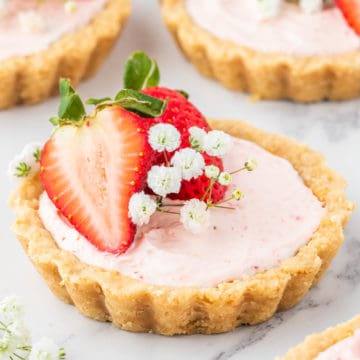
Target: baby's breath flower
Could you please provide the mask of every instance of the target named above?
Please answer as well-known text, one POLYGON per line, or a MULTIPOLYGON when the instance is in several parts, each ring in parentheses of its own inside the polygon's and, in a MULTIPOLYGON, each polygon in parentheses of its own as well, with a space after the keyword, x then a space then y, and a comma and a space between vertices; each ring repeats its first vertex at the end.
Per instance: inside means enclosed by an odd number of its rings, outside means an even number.
POLYGON ((55 343, 53 340, 45 337, 33 345, 29 358, 29 360, 58 360, 62 351, 55 343))
POLYGON ((163 123, 152 126, 149 131, 149 142, 152 148, 157 151, 160 152, 166 151, 171 152, 177 149, 180 145, 180 141, 181 137, 179 132, 173 125, 169 124, 164 124, 163 123))
POLYGON ((175 167, 179 168, 181 170, 181 174, 183 179, 188 180, 199 177, 202 174, 205 163, 204 159, 202 155, 196 151, 190 148, 185 148, 176 152, 173 156, 171 160, 171 164, 175 167))
POLYGON ((281 10, 284 1, 282 0, 257 0, 258 11, 258 15, 259 19, 267 19, 275 16, 279 14, 281 10))
POLYGON ((13 353, 16 349, 18 345, 15 338, 12 335, 12 334, 6 331, 1 332, 0 330, 0 360, 6 360, 10 359, 13 353))
POLYGON ((180 211, 180 219, 183 224, 185 228, 193 233, 199 233, 209 225, 210 220, 210 216, 206 203, 197 199, 193 199, 186 202, 180 211))
POLYGON ((140 226, 148 223, 152 214, 156 211, 157 205, 155 201, 148 195, 143 192, 139 192, 141 193, 136 193, 131 196, 129 203, 129 216, 135 225, 140 225, 140 226))
POLYGON ((15 296, 10 296, 5 298, 0 301, 0 315, 1 315, 5 318, 10 321, 12 321, 20 317, 22 317, 23 313, 23 311, 18 298, 15 296))
POLYGON ((42 148, 42 144, 33 142, 25 146, 21 153, 14 158, 10 163, 8 167, 8 176, 12 179, 26 178, 33 175, 40 170, 40 165, 39 165, 41 154, 42 148))
POLYGON ((213 165, 207 165, 209 166, 205 166, 205 176, 211 179, 217 179, 220 173, 220 169, 217 166, 213 165))
POLYGON ((312 13, 317 12, 321 10, 323 6, 323 0, 300 0, 300 5, 302 9, 305 13, 312 13))
POLYGON ((64 4, 64 9, 66 13, 71 14, 75 13, 77 11, 78 7, 76 1, 72 0, 66 0, 64 4))
POLYGON ((243 192, 240 191, 242 190, 236 189, 232 192, 232 198, 236 200, 241 200, 243 197, 243 192))
POLYGON ((17 298, 13 296, 5 298, 0 301, 0 360, 18 359, 41 360, 50 360, 65 359, 65 353, 63 349, 59 349, 51 339, 43 339, 32 347, 30 345, 30 334, 23 321, 22 316, 23 314, 21 306, 17 298))
POLYGON ((222 185, 227 186, 231 184, 232 179, 231 175, 227 172, 223 172, 219 175, 218 182, 222 185))
POLYGON ((28 330, 21 321, 16 320, 12 320, 9 324, 3 321, 0 325, 0 360, 5 359, 7 360, 10 359, 14 352, 18 352, 18 349, 27 346, 30 340, 30 336, 28 330))
POLYGON ((175 167, 170 167, 160 166, 154 165, 148 173, 147 181, 148 185, 153 191, 156 195, 165 196, 171 193, 178 193, 180 189, 181 181, 181 170, 175 167))
POLYGON ((14 320, 8 325, 8 329, 11 333, 13 337, 17 339, 16 342, 17 340, 18 347, 20 347, 28 345, 31 339, 30 333, 28 329, 25 325, 23 321, 23 319, 19 318, 15 320, 14 320))
POLYGON ((189 130, 190 135, 189 140, 192 148, 198 151, 202 151, 203 150, 204 142, 206 136, 206 132, 202 129, 198 127, 190 127, 189 130))
POLYGON ((213 156, 224 157, 231 150, 233 143, 231 136, 222 131, 218 130, 212 130, 206 135, 204 143, 204 149, 209 155, 213 156))
POLYGON ((244 165, 246 169, 246 170, 251 171, 255 170, 257 167, 257 163, 255 159, 250 159, 246 161, 244 165))

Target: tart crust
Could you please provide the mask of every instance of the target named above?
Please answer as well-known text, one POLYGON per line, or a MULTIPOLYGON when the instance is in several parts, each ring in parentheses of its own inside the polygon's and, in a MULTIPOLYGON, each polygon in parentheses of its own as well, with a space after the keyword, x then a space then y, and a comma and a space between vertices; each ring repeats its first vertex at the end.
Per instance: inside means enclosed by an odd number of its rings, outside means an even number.
POLYGON ((219 80, 223 85, 230 89, 251 93, 255 98, 266 99, 275 99, 286 98, 301 102, 310 102, 319 101, 324 99, 339 100, 351 99, 360 95, 360 51, 334 56, 322 56, 304 57, 275 53, 267 53, 254 50, 216 37, 196 24, 186 10, 185 0, 160 0, 162 7, 162 15, 165 22, 181 50, 203 75, 219 80))
POLYGON ((243 324, 256 324, 270 318, 276 311, 288 309, 298 303, 325 272, 343 241, 343 229, 354 206, 346 198, 344 192, 346 184, 342 178, 327 167, 322 155, 291 139, 259 130, 245 122, 232 120, 213 120, 209 123, 214 128, 223 130, 234 136, 253 141, 272 153, 282 157, 291 162, 306 184, 326 207, 327 211, 319 227, 306 246, 301 247, 295 255, 281 262, 280 266, 256 274, 245 279, 222 283, 215 287, 209 288, 184 287, 180 288, 154 285, 130 278, 115 271, 109 271, 83 263, 71 253, 59 248, 49 232, 44 227, 38 215, 39 197, 43 189, 38 177, 24 181, 11 197, 10 203, 17 214, 13 229, 27 254, 54 294, 67 303, 74 304, 81 313, 98 320, 112 321, 115 326, 131 331, 142 332, 152 332, 168 335, 202 333, 207 334, 227 332, 243 324))
POLYGON ((103 10, 93 17, 88 24, 73 32, 67 34, 51 44, 47 49, 27 56, 16 56, 0 61, 0 109, 8 108, 18 104, 31 104, 39 102, 57 93, 59 76, 69 78, 74 86, 82 79, 94 75, 112 48, 131 11, 130 0, 108 0, 103 10))
POLYGON ((347 322, 336 326, 337 327, 330 328, 319 334, 313 334, 307 337, 304 342, 291 349, 286 355, 278 360, 311 360, 315 358, 322 352, 326 350, 333 345, 344 339, 354 335, 355 331, 360 328, 360 315, 347 322))

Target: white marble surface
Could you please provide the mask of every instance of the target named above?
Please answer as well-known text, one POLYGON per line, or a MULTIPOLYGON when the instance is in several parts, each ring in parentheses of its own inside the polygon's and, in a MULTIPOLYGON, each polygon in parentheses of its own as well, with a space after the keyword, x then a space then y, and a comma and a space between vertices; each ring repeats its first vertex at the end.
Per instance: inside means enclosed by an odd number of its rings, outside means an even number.
MULTIPOLYGON (((318 286, 314 288, 298 306, 291 310, 277 315, 271 320, 258 326, 241 328, 231 333, 213 336, 186 336, 170 338, 147 334, 133 334, 115 329, 109 324, 100 323, 83 317, 72 307, 64 304, 53 296, 35 271, 10 230, 10 226, 13 216, 6 203, 11 188, 5 176, 0 176, 0 296, 14 294, 21 296, 27 311, 28 324, 33 329, 34 339, 45 334, 54 338, 67 349, 69 359, 189 359, 266 359, 271 359, 286 352, 288 348, 298 343, 307 335, 348 319, 360 312, 360 220, 359 211, 354 213, 345 233, 346 240, 330 269, 318 286)), ((113 95, 121 85, 121 70, 125 57, 134 49, 143 49, 158 59, 162 72, 163 84, 189 91, 192 99, 206 114, 213 117, 246 119, 259 127, 293 137, 326 154, 329 164, 347 178, 349 184, 347 195, 355 202, 360 203, 360 172, 358 163, 360 150, 360 100, 341 103, 325 103, 314 105, 299 105, 288 102, 270 102, 250 103, 245 96, 227 91, 214 82, 201 77, 190 64, 185 61, 162 24, 159 13, 159 4, 155 1, 133 0, 134 11, 127 27, 110 58, 97 76, 77 87, 83 97, 113 95)), ((10 159, 27 143, 34 140, 45 140, 52 127, 48 121, 49 116, 55 114, 59 99, 50 99, 42 104, 30 107, 21 107, 0 113, 0 168, 3 175, 10 159)))

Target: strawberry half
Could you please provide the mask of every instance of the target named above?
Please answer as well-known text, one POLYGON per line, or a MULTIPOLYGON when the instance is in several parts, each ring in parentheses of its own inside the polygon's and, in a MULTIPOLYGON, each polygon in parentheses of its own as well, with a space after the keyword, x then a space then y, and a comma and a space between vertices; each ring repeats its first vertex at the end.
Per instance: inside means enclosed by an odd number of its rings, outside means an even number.
POLYGON ((344 17, 352 29, 359 35, 360 35, 360 1, 358 0, 335 0, 335 2, 338 7, 341 11, 344 17))
MULTIPOLYGON (((205 118, 195 106, 177 91, 161 87, 150 87, 141 91, 150 96, 163 100, 167 100, 168 104, 164 113, 159 117, 150 120, 151 125, 159 123, 166 123, 171 124, 177 128, 181 135, 181 142, 180 149, 185 148, 190 146, 189 138, 190 136, 189 129, 192 127, 198 127, 206 131, 210 131, 211 129, 205 118)), ((205 191, 210 183, 210 179, 203 175, 189 181, 183 179, 179 193, 168 196, 173 199, 188 200, 195 198, 201 199, 205 191)), ((212 202, 218 202, 224 198, 227 187, 216 183, 212 191, 211 196, 212 202)), ((223 172, 223 164, 222 159, 215 157, 214 160, 204 152, 203 155, 206 165, 217 165, 223 172)), ((158 154, 155 161, 156 165, 164 162, 163 154, 158 154)), ((173 155, 173 153, 167 155, 170 160, 173 155)), ((204 199, 208 200, 210 194, 204 199)))
POLYGON ((148 128, 142 118, 117 106, 112 106, 98 111, 94 118, 88 117, 80 124, 66 124, 57 128, 44 147, 41 158, 41 181, 48 195, 64 217, 86 238, 100 250, 118 254, 125 252, 131 244, 135 235, 135 228, 128 216, 128 206, 131 195, 143 189, 148 170, 151 165, 153 153, 147 141, 148 128))

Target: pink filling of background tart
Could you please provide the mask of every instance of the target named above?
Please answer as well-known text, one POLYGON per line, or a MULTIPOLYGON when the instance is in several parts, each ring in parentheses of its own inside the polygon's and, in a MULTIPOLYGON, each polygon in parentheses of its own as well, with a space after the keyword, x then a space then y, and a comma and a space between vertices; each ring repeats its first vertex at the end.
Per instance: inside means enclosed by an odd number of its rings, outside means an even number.
POLYGON ((360 331, 358 330, 354 335, 343 340, 337 343, 318 355, 315 359, 316 360, 360 360, 360 331))
POLYGON ((39 214, 46 229, 50 232, 60 248, 72 252, 83 262, 104 268, 116 270, 125 275, 157 285, 211 287, 223 282, 247 277, 261 270, 275 267, 283 260, 293 255, 299 247, 307 243, 319 225, 326 210, 303 181, 288 161, 273 155, 251 142, 235 139, 233 151, 224 159, 225 168, 230 171, 237 169, 250 157, 258 161, 258 168, 252 172, 244 172, 234 175, 232 184, 228 191, 238 188, 244 192, 245 196, 241 201, 232 203, 236 210, 211 209, 211 225, 200 234, 192 234, 186 230, 175 215, 159 213, 153 215, 149 224, 139 228, 134 243, 125 254, 117 256, 99 251, 59 217, 57 210, 45 193, 41 196, 39 214))
POLYGON ((36 0, 10 0, 0 12, 0 60, 16 56, 22 56, 32 54, 44 50, 52 43, 57 40, 63 35, 73 31, 89 23, 92 17, 102 10, 107 0, 76 0, 77 10, 72 13, 66 13, 64 6, 64 0, 47 0, 39 4, 36 0), (20 19, 27 16, 28 30, 25 29, 20 19), (33 28, 39 28, 36 30, 30 29, 33 22, 33 28), (35 12, 29 16, 29 11, 35 12))
POLYGON ((229 40, 236 44, 254 49, 258 51, 302 56, 333 55, 358 51, 360 47, 360 37, 349 27, 338 8, 334 7, 310 14, 303 12, 299 6, 292 4, 284 4, 284 8, 278 16, 267 20, 260 20, 256 0, 186 0, 186 8, 195 23, 220 39, 229 40))

